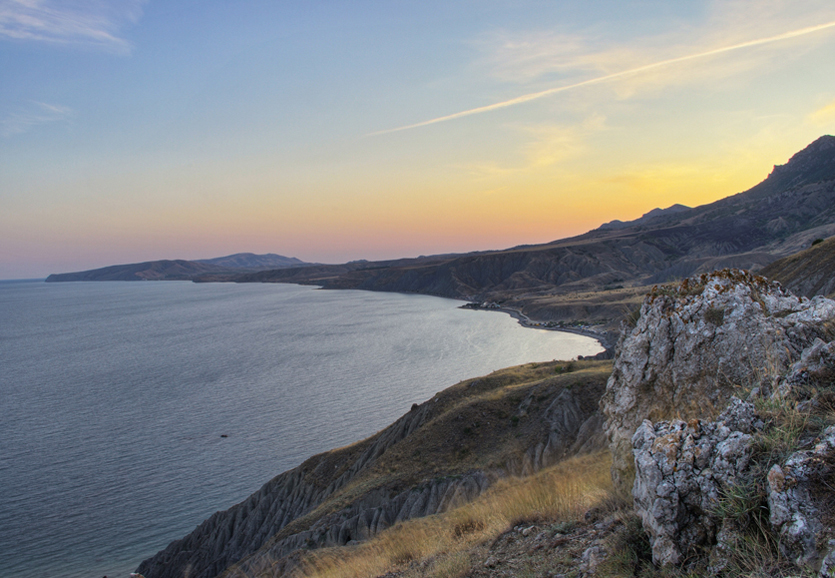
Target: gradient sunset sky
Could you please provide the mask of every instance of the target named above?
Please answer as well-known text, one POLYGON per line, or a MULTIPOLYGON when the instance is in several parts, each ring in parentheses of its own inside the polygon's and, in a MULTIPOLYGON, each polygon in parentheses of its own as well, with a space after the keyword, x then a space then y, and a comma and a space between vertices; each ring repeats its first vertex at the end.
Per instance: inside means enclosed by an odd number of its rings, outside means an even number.
POLYGON ((549 241, 581 233, 612 219, 631 220, 656 207, 704 204, 749 188, 817 137, 835 132, 835 4, 832 0, 624 1, 400 1, 0 0, 0 279, 29 278, 114 264, 168 258, 208 258, 239 252, 272 252, 320 263, 502 248, 549 241))

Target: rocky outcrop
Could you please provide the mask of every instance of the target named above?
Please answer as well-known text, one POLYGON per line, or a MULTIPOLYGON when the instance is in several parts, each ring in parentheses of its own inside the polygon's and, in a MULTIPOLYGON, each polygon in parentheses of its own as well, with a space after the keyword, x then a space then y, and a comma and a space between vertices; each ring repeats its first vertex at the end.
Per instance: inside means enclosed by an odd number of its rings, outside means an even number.
POLYGON ((835 302, 820 297, 810 300, 794 296, 776 283, 741 270, 725 270, 684 280, 679 286, 655 288, 644 300, 636 326, 623 332, 616 354, 614 368, 601 403, 613 458, 613 476, 619 489, 626 494, 630 491, 634 477, 632 436, 645 418, 652 421, 716 417, 723 411, 731 397, 742 388, 760 387, 768 390, 775 386, 778 379, 814 340, 827 335, 827 321, 835 318, 835 302))
POLYGON ((772 464, 764 480, 761 466, 768 456, 757 454, 757 443, 768 435, 768 427, 758 416, 752 404, 734 399, 729 407, 716 421, 708 422, 675 420, 653 424, 646 420, 633 437, 636 472, 633 494, 635 508, 650 539, 653 563, 660 566, 693 564, 706 558, 709 571, 713 576, 726 569, 730 558, 743 540, 739 519, 758 499, 751 488, 765 487, 767 491, 767 519, 782 555, 800 568, 828 577, 835 575, 835 490, 832 483, 835 472, 835 425, 822 432, 811 449, 796 451, 784 461, 772 464))
POLYGON ((724 517, 720 507, 721 499, 740 482, 747 469, 752 456, 751 435, 754 430, 762 428, 763 424, 758 418, 752 405, 734 398, 728 408, 715 422, 703 422, 697 419, 665 421, 654 424, 646 419, 633 437, 636 476, 633 492, 635 509, 650 537, 653 562, 657 565, 677 565, 688 559, 692 559, 717 542, 717 534, 727 533, 732 521, 724 517))
POLYGON ((830 577, 835 571, 835 426, 831 426, 835 399, 835 303, 824 298, 800 299, 764 279, 740 271, 727 271, 686 281, 672 291, 649 295, 636 328, 624 337, 602 404, 610 417, 609 430, 614 445, 637 414, 647 415, 630 440, 634 469, 632 492, 635 508, 650 539, 653 563, 662 566, 703 563, 710 575, 729 571, 748 525, 756 518, 761 532, 771 533, 783 556, 802 569, 830 577), (662 416, 671 411, 671 403, 679 405, 678 417, 662 416), (735 390, 748 396, 749 402, 734 396, 735 390), (721 403, 722 411, 714 420, 715 410, 721 403))
POLYGON ((801 567, 821 568, 821 576, 831 576, 835 571, 835 542, 830 541, 835 537, 835 490, 831 485, 835 477, 835 426, 826 429, 813 449, 795 452, 782 465, 774 464, 768 473, 768 501, 771 524, 779 538, 779 545, 783 554, 801 567))

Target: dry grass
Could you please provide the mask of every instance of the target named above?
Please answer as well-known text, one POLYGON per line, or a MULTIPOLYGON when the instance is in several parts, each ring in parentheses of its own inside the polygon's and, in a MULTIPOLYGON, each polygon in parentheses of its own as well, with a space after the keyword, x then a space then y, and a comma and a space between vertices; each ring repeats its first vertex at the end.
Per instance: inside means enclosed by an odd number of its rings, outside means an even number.
MULTIPOLYGON (((420 425, 368 462, 343 486, 306 514, 292 521, 269 539, 259 551, 242 560, 227 572, 228 577, 270 577, 284 574, 300 560, 316 561, 353 559, 357 550, 366 551, 370 544, 383 544, 377 538, 359 547, 349 546, 317 550, 321 543, 285 556, 275 551, 282 540, 311 528, 320 520, 339 511, 372 492, 382 491, 393 494, 445 477, 462 475, 479 469, 492 477, 503 472, 520 473, 523 469, 522 456, 540 441, 547 438, 549 426, 545 414, 553 400, 564 390, 580 392, 578 402, 583 412, 590 414, 594 411, 612 368, 612 361, 583 360, 531 363, 498 371, 489 375, 464 381, 440 392, 410 412, 422 412, 420 425)), ((350 469, 360 456, 387 433, 388 428, 363 441, 315 456, 300 466, 306 484, 323 489, 350 469)), ((451 551, 444 555, 427 554, 433 559, 421 569, 434 575, 454 575, 461 564, 444 559, 451 551)), ((381 564, 374 564, 375 568, 410 559, 426 559, 422 549, 398 553, 399 546, 393 545, 381 564)), ((474 518, 474 523, 459 523, 458 534, 480 536, 494 530, 474 518)), ((416 520, 408 524, 414 533, 424 532, 425 522, 416 520)), ((429 528, 427 538, 403 538, 416 543, 431 541, 434 529, 429 528)), ((599 469, 608 484, 608 465, 599 469)), ((457 535, 454 541, 470 544, 470 537, 465 542, 457 535)), ((388 429, 397 429, 398 421, 388 429)))
POLYGON ((612 492, 609 457, 606 452, 569 459, 528 478, 512 478, 499 481, 479 499, 449 512, 396 524, 369 541, 353 547, 342 547, 316 550, 305 555, 297 574, 306 578, 362 578, 378 576, 396 568, 402 569, 412 562, 420 562, 421 574, 443 578, 459 578, 470 570, 471 559, 470 551, 494 539, 515 525, 523 522, 546 521, 572 521, 580 519, 584 512, 609 500, 612 492))

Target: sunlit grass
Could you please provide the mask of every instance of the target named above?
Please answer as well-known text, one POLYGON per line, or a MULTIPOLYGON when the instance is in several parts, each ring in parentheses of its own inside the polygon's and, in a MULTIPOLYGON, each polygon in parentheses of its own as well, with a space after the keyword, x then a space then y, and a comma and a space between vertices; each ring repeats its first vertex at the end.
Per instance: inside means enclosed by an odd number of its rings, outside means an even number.
MULTIPOLYGON (((420 562, 425 574, 442 578, 456 578, 467 573, 471 564, 469 551, 481 544, 492 540, 513 526, 524 522, 545 521, 554 522, 579 520, 588 509, 606 501, 612 494, 610 470, 611 461, 607 452, 569 459, 528 478, 512 478, 501 480, 476 500, 449 512, 396 524, 369 541, 356 546, 321 549, 308 553, 303 559, 296 575, 308 578, 361 578, 378 576, 394 568, 404 568, 412 562, 420 562)), ((269 576, 268 572, 259 576, 269 576)))

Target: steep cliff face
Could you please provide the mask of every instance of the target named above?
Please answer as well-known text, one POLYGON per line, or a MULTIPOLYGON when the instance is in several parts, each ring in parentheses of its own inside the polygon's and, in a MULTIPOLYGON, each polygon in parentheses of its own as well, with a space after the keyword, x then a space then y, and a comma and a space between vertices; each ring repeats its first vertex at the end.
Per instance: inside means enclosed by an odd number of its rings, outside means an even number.
POLYGON ((183 539, 177 540, 137 569, 147 578, 214 577, 233 565, 246 569, 264 564, 291 565, 293 551, 365 540, 396 522, 440 512, 475 498, 500 476, 530 474, 569 455, 599 449, 606 441, 600 436, 601 415, 596 407, 612 364, 606 362, 585 361, 533 364, 503 371, 453 386, 413 409, 380 433, 350 446, 315 456, 297 468, 279 475, 246 500, 228 510, 214 514, 183 539))
POLYGON ((812 342, 825 334, 824 322, 835 316, 835 302, 819 298, 811 301, 799 298, 764 278, 740 270, 726 270, 689 279, 674 288, 658 287, 644 300, 636 327, 624 333, 617 349, 614 368, 601 403, 602 409, 607 418, 607 431, 613 456, 613 476, 621 491, 628 492, 633 481, 632 435, 644 419, 659 420, 715 417, 724 410, 730 398, 743 387, 770 388, 812 342))

